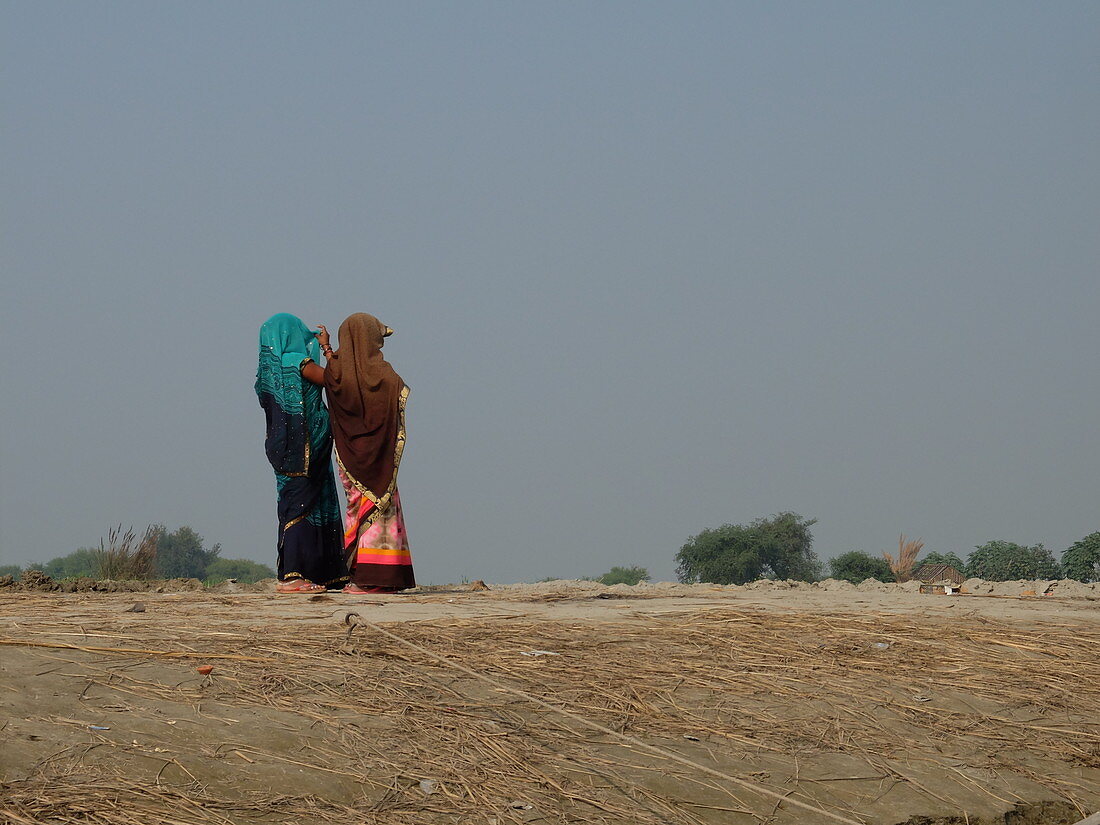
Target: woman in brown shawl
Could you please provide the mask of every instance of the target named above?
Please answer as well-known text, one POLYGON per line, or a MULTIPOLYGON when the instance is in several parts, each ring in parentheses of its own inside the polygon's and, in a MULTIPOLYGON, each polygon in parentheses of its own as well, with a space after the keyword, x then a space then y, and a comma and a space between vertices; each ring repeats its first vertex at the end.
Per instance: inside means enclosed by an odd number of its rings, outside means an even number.
POLYGON ((344 544, 352 579, 343 592, 354 594, 392 592, 416 586, 397 486, 397 476, 405 441, 405 405, 410 390, 382 355, 383 340, 393 331, 369 314, 357 313, 347 318, 339 328, 339 349, 332 351, 327 330, 322 327, 319 340, 328 361, 323 377, 329 404, 337 466, 347 497, 344 544))

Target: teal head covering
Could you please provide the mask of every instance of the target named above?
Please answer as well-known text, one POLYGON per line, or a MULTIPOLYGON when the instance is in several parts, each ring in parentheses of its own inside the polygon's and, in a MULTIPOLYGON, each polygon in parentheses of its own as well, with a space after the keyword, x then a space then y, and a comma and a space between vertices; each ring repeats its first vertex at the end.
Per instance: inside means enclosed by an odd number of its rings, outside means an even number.
POLYGON ((330 449, 331 437, 327 411, 322 404, 320 388, 304 380, 300 370, 306 360, 318 361, 319 345, 313 332, 296 316, 286 313, 279 313, 266 320, 259 331, 259 357, 255 388, 260 403, 267 415, 267 455, 277 473, 296 476, 308 472, 311 452, 330 449))
POLYGON ((288 313, 279 313, 266 320, 260 329, 259 340, 261 355, 266 351, 279 356, 281 366, 297 370, 304 359, 310 358, 316 361, 319 355, 319 345, 315 334, 298 317, 288 313))

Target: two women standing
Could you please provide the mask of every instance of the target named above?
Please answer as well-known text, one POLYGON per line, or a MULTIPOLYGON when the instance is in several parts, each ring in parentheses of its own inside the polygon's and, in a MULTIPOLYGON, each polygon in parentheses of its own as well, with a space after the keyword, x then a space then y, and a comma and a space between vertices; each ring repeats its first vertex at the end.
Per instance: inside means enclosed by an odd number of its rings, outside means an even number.
POLYGON ((339 349, 333 350, 325 327, 315 334, 293 315, 275 315, 262 326, 256 390, 267 417, 267 453, 275 471, 279 496, 279 593, 314 593, 346 583, 343 592, 356 594, 390 592, 416 586, 396 481, 405 442, 405 405, 410 390, 381 354, 384 339, 393 332, 371 315, 359 313, 346 318, 339 331, 339 349), (347 499, 343 541, 338 540, 338 512, 330 457, 334 441, 337 466, 347 499), (330 403, 327 412, 321 399, 322 385, 330 403), (318 348, 328 361, 323 369, 318 363, 318 348))

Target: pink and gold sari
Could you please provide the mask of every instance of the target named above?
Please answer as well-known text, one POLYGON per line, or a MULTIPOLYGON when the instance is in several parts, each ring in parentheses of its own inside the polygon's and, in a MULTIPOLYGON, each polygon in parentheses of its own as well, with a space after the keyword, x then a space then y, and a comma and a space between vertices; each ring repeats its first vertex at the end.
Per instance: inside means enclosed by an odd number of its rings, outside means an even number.
POLYGON ((400 590, 416 586, 399 493, 395 488, 384 512, 376 513, 378 505, 349 482, 342 468, 338 471, 347 496, 347 509, 345 521, 344 546, 349 558, 353 584, 361 588, 382 587, 400 590))

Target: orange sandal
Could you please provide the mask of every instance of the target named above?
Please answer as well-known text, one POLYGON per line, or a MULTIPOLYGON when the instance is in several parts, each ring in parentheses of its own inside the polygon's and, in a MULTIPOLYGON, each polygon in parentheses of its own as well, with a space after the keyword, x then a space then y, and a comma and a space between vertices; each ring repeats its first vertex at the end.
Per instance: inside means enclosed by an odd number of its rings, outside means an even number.
POLYGON ((348 584, 342 589, 341 593, 352 595, 364 595, 391 594, 398 592, 396 588, 389 587, 373 586, 366 589, 354 584, 348 584))
POLYGON ((323 585, 316 584, 305 579, 300 578, 292 580, 280 582, 276 583, 276 593, 283 594, 309 594, 324 593, 326 589, 323 585))

